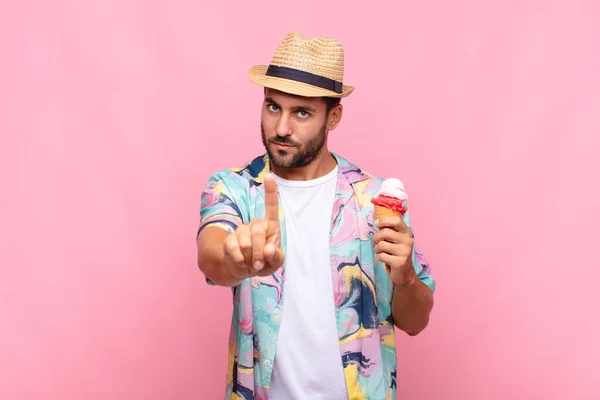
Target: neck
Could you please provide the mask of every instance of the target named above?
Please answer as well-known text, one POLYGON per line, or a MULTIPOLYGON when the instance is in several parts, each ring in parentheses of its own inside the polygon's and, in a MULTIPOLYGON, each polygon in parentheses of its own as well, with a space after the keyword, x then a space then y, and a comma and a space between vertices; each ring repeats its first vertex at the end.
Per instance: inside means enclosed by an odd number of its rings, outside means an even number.
POLYGON ((323 176, 332 171, 335 166, 336 166, 337 162, 333 155, 325 148, 318 157, 309 164, 300 168, 284 168, 271 164, 270 167, 275 174, 286 180, 295 180, 304 181, 318 178, 323 176))

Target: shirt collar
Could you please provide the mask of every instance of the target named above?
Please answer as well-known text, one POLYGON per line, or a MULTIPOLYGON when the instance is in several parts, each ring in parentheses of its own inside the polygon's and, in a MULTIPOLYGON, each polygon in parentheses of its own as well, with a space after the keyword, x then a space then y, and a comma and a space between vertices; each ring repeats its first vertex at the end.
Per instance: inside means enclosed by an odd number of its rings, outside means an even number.
MULTIPOLYGON (((250 177, 255 186, 261 186, 264 182, 264 177, 270 170, 270 164, 268 155, 266 152, 265 154, 256 158, 243 168, 236 172, 241 173, 246 172, 250 177)), ((342 175, 345 180, 351 185, 365 180, 369 178, 369 175, 358 167, 336 153, 331 153, 337 161, 338 167, 338 176, 342 175)))

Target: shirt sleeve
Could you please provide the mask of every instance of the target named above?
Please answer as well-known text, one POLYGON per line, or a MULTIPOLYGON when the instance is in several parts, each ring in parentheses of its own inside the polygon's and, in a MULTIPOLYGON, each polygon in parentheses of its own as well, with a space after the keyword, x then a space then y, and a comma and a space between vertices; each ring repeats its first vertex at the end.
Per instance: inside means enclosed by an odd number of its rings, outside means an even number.
MULTIPOLYGON (((430 288, 432 292, 435 292, 436 282, 432 274, 431 267, 429 262, 420 250, 417 244, 413 234, 413 238, 414 242, 412 258, 414 268, 417 275, 420 280, 430 288)), ((410 211, 407 211, 404 215, 404 221, 410 228, 410 211)), ((412 226, 410 229, 412 230, 412 226)))
POLYGON ((210 178, 203 190, 201 194, 200 221, 197 236, 208 226, 217 226, 225 230, 230 233, 234 232, 242 223, 242 215, 238 206, 235 202, 233 195, 230 190, 225 181, 220 174, 213 174, 210 178))
MULTIPOLYGON (((234 198, 223 177, 219 174, 215 174, 210 177, 208 182, 203 189, 201 196, 200 219, 199 227, 197 232, 196 239, 205 228, 209 226, 215 226, 223 229, 232 234, 242 223, 242 215, 238 206, 235 202, 234 198)), ((214 286, 214 282, 206 277, 206 281, 209 285, 214 286)))

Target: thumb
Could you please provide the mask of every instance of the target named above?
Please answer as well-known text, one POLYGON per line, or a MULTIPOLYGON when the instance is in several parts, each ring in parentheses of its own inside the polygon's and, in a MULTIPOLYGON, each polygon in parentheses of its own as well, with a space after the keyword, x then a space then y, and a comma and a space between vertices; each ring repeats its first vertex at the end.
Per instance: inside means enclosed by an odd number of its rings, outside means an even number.
POLYGON ((285 258, 281 247, 276 247, 269 243, 265 248, 265 261, 266 259, 265 267, 256 273, 259 276, 267 276, 271 275, 276 272, 279 268, 283 266, 285 258), (271 253, 267 257, 267 253, 270 249, 271 253))
POLYGON ((275 238, 268 242, 265 246, 264 256, 267 262, 274 264, 278 267, 282 265, 284 261, 284 256, 283 251, 281 247, 280 241, 275 238))

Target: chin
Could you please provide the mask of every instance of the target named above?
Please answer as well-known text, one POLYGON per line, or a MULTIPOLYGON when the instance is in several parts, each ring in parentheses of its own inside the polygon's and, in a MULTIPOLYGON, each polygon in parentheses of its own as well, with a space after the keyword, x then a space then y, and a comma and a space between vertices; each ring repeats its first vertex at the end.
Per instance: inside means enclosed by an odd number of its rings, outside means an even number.
POLYGON ((269 151, 272 155, 278 159, 284 160, 289 159, 290 161, 293 157, 293 148, 288 149, 284 150, 276 147, 277 146, 272 146, 269 151))
POLYGON ((276 150, 275 153, 278 157, 283 158, 291 158, 291 155, 289 151, 285 150, 276 150))
POLYGON ((293 159, 293 157, 288 153, 283 152, 283 154, 279 151, 273 151, 275 152, 271 152, 270 156, 272 164, 278 167, 284 168, 288 168, 293 159))
POLYGON ((273 158, 273 164, 279 167, 286 168, 290 167, 289 166, 291 161, 291 157, 287 156, 281 156, 280 154, 276 154, 273 158))

